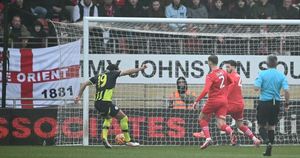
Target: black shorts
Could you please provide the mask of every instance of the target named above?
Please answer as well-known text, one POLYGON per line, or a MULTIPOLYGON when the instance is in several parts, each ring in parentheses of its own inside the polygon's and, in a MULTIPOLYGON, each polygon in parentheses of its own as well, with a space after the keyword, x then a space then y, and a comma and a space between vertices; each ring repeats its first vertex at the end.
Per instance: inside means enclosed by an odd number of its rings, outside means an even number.
POLYGON ((270 101, 259 101, 257 108, 257 120, 259 125, 263 125, 263 126, 267 125, 267 124, 272 126, 277 124, 279 120, 278 117, 280 109, 280 101, 274 101, 276 102, 270 101))
POLYGON ((109 116, 114 117, 117 115, 120 110, 116 105, 111 102, 98 101, 94 103, 96 104, 94 105, 97 110, 99 111, 101 116, 105 117, 109 116))

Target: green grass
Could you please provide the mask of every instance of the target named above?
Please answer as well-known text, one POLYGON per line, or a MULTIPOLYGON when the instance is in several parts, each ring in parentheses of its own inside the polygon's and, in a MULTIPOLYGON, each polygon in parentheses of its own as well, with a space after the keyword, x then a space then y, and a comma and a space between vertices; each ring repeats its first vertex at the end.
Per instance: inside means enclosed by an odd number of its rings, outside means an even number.
MULTIPOLYGON (((108 150, 101 146, 93 147, 61 147, 49 146, 45 147, 41 146, 0 146, 0 158, 263 158, 262 153, 266 147, 254 148, 256 147, 240 147, 222 146, 218 146, 210 147, 204 150, 200 150, 199 147, 193 146, 178 146, 174 147, 170 146, 142 147, 135 148, 125 147, 116 147, 108 150)), ((300 158, 300 146, 277 146, 273 148, 273 153, 272 158, 300 158)))

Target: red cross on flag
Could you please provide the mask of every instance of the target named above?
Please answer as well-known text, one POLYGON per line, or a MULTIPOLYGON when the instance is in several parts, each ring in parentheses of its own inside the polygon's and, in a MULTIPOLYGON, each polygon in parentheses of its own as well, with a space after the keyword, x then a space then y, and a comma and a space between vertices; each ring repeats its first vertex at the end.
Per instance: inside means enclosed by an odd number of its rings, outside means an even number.
MULTIPOLYGON (((11 106, 13 104, 20 105, 17 107, 28 108, 62 105, 66 103, 70 103, 72 98, 78 93, 80 86, 80 77, 79 73, 80 65, 80 59, 81 41, 76 41, 70 43, 53 47, 33 49, 9 49, 10 54, 9 61, 9 71, 7 74, 7 106, 11 106), (11 100, 9 99, 15 99, 15 103, 11 100), (18 99, 22 98, 22 100, 18 99)), ((1 83, 0 88, 0 93, 2 93, 2 69, 1 67, 0 80, 1 83)))

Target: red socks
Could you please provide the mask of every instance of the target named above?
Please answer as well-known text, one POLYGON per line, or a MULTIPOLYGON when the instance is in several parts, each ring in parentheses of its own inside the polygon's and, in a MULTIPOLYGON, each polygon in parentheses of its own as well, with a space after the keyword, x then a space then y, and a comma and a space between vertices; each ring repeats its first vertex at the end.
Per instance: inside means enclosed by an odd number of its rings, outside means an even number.
POLYGON ((221 126, 221 130, 226 132, 226 134, 230 135, 233 131, 230 126, 229 126, 225 124, 226 125, 221 126))
POLYGON ((208 121, 203 119, 201 120, 200 121, 200 127, 201 127, 204 134, 206 138, 210 138, 211 137, 210 134, 208 125, 208 121))
POLYGON ((242 131, 244 131, 242 132, 246 135, 251 139, 255 136, 254 135, 250 129, 246 126, 242 125, 239 129, 242 131))

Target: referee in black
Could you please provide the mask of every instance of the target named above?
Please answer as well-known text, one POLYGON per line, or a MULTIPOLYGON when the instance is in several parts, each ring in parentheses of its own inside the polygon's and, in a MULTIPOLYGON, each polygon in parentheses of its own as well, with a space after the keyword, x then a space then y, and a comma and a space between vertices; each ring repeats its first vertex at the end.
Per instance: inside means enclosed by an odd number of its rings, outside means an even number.
POLYGON ((284 90, 285 104, 285 110, 288 110, 289 100, 289 94, 288 90, 289 88, 287 80, 284 74, 276 69, 277 63, 277 57, 274 55, 269 55, 267 58, 268 69, 260 72, 254 83, 256 91, 260 91, 259 103, 257 107, 257 119, 259 127, 259 133, 262 138, 264 143, 267 145, 265 153, 262 155, 267 156, 271 156, 272 146, 274 139, 275 127, 278 122, 278 116, 280 109, 280 92, 282 88, 284 90))

